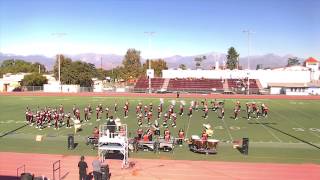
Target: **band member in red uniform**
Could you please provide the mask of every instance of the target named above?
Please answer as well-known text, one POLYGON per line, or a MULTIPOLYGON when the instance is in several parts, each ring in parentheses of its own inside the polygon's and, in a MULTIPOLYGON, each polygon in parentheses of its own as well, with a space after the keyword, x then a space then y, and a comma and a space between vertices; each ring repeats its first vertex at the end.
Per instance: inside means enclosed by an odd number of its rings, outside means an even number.
POLYGON ((91 118, 91 114, 93 113, 92 109, 91 104, 88 104, 88 109, 89 111, 88 120, 92 119, 91 118))
POLYGON ((97 105, 96 110, 96 120, 99 121, 100 119, 100 109, 97 105))
POLYGON ((182 104, 181 104, 179 109, 180 109, 179 115, 182 116, 183 114, 184 109, 184 105, 182 104))
POLYGON ((154 125, 154 129, 155 135, 159 136, 160 134, 160 129, 159 124, 157 120, 155 120, 154 125))
POLYGON ((32 125, 33 121, 33 114, 31 110, 29 110, 27 116, 28 118, 27 119, 30 125, 32 125))
POLYGON ((172 122, 172 127, 174 127, 175 129, 176 125, 177 116, 174 112, 172 115, 173 124, 172 122))
POLYGON ((169 114, 165 113, 163 118, 164 118, 163 122, 163 126, 166 127, 167 127, 168 115, 169 114))
POLYGON ((141 111, 141 109, 139 105, 137 105, 136 108, 136 115, 138 115, 141 111))
POLYGON ((59 127, 59 115, 56 111, 54 114, 54 124, 55 122, 54 126, 55 124, 55 129, 58 129, 59 127))
POLYGON ((81 116, 80 118, 80 111, 78 107, 76 110, 76 119, 79 120, 80 120, 81 116))
POLYGON ((87 121, 89 120, 89 111, 88 107, 85 107, 84 110, 84 120, 87 121))
POLYGON ((195 110, 198 111, 199 107, 199 103, 196 101, 194 101, 195 110))
POLYGON ((206 120, 208 117, 208 106, 206 104, 204 107, 204 116, 203 116, 206 120))
POLYGON ((246 103, 246 109, 247 115, 247 119, 248 121, 251 117, 252 109, 251 108, 251 104, 250 103, 246 103))
POLYGON ((191 105, 189 108, 189 111, 188 116, 191 117, 192 117, 192 115, 193 109, 191 105))
POLYGON ((65 115, 66 117, 66 128, 71 128, 70 125, 71 113, 69 112, 65 115))
POLYGON ((174 110, 173 109, 173 105, 170 105, 168 113, 169 119, 171 119, 171 115, 173 114, 174 110))
POLYGON ((76 117, 76 105, 74 104, 72 109, 74 117, 75 115, 76 117))
POLYGON ((265 118, 267 117, 269 109, 267 105, 263 104, 263 108, 264 106, 263 111, 262 113, 265 118))
POLYGON ((148 110, 148 106, 145 105, 144 108, 144 116, 147 117, 148 110))
POLYGON ((158 109, 157 116, 159 120, 161 116, 161 108, 159 104, 158 109))
POLYGON ((207 135, 206 130, 203 130, 202 135, 201 133, 202 147, 206 147, 207 142, 208 138, 208 133, 207 135))
POLYGON ((150 141, 154 140, 152 139, 153 133, 154 132, 150 129, 148 129, 146 133, 147 133, 148 137, 148 140, 150 141))
MULTIPOLYGON (((257 107, 256 103, 254 103, 256 102, 252 103, 252 113, 255 114, 256 114, 258 108, 257 107)), ((256 116, 257 118, 257 115, 256 116)))
POLYGON ((152 112, 150 110, 147 115, 148 126, 149 125, 151 125, 151 122, 150 122, 152 118, 152 112))
POLYGON ((96 127, 94 127, 92 134, 93 137, 95 138, 99 138, 99 129, 96 127))
POLYGON ((163 111, 163 103, 160 103, 160 113, 164 112, 163 111))
POLYGON ((59 107, 58 111, 60 116, 61 120, 64 121, 64 108, 62 104, 60 104, 59 107))
POLYGON ((237 120, 238 118, 238 116, 241 110, 241 106, 239 101, 237 101, 237 102, 234 109, 234 119, 237 120))
POLYGON ((144 133, 143 137, 143 141, 146 142, 150 141, 149 140, 148 134, 146 133, 144 133))
POLYGON ((105 109, 106 119, 109 119, 109 108, 107 106, 105 109))
POLYGON ((128 106, 126 104, 123 109, 124 109, 124 118, 127 118, 128 116, 128 106))
POLYGON ((170 132, 168 128, 167 127, 164 131, 164 137, 165 141, 170 141, 171 136, 170 138, 170 132))
POLYGON ((141 128, 140 127, 137 131, 138 140, 141 140, 142 138, 143 133, 143 129, 141 128))
POLYGON ((39 120, 40 125, 39 123, 40 126, 39 127, 41 131, 43 128, 44 123, 45 119, 45 112, 42 110, 40 113, 40 122, 39 120))
POLYGON ((179 136, 178 143, 181 147, 183 142, 183 141, 185 138, 185 134, 183 130, 184 129, 180 129, 178 133, 178 138, 179 136))
POLYGON ((141 112, 138 117, 138 126, 141 127, 143 122, 143 116, 141 112))
POLYGON ((29 118, 28 114, 30 110, 28 106, 26 107, 25 116, 26 122, 29 122, 29 118))
POLYGON ((153 110, 153 104, 151 102, 149 105, 149 111, 152 112, 153 110))
POLYGON ((118 109, 117 101, 114 105, 114 112, 117 113, 118 109))

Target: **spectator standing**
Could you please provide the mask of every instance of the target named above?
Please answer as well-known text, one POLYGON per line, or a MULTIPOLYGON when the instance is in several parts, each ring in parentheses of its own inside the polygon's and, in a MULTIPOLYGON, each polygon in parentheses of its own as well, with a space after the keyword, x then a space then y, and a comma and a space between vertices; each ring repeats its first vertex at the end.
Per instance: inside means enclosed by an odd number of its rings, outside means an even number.
POLYGON ((78 164, 79 172, 79 179, 82 180, 86 180, 87 178, 87 168, 88 168, 87 164, 84 160, 84 156, 81 156, 80 160, 78 164))
POLYGON ((102 180, 101 165, 101 163, 98 156, 92 163, 93 171, 94 180, 102 180))

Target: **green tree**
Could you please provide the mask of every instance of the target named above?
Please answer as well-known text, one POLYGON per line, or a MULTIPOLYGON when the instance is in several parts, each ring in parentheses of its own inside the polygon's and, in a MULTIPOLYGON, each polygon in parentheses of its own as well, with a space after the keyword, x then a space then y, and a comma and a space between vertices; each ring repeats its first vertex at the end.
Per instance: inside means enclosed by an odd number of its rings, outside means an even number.
POLYGON ((199 57, 195 57, 194 61, 196 62, 196 69, 200 68, 201 66, 201 62, 202 64, 203 60, 206 60, 206 56, 203 56, 199 57))
POLYGON ((291 57, 293 58, 288 58, 288 60, 287 67, 296 65, 300 65, 300 60, 296 57, 291 57))
POLYGON ((108 70, 106 71, 106 75, 107 77, 111 77, 112 80, 122 79, 122 72, 124 68, 119 66, 110 70, 108 70))
POLYGON ((29 73, 38 72, 39 70, 39 65, 40 67, 41 73, 47 72, 46 71, 45 66, 39 63, 33 63, 22 60, 18 60, 10 59, 2 62, 0 68, 0 74, 1 76, 6 73, 12 73, 14 74, 22 72, 25 73, 29 73))
POLYGON ((47 80, 48 81, 46 77, 41 74, 37 73, 31 73, 33 74, 25 75, 21 82, 21 85, 24 86, 43 86, 43 84, 47 84, 47 80))
POLYGON ((228 50, 227 59, 226 66, 227 68, 232 70, 237 68, 238 66, 238 59, 239 55, 235 49, 234 47, 230 47, 228 50))
POLYGON ((132 78, 136 78, 140 76, 142 68, 141 66, 141 62, 140 51, 139 51, 135 49, 128 49, 122 63, 125 70, 125 71, 122 72, 122 78, 124 78, 124 80, 128 80, 132 78))
POLYGON ((180 64, 179 67, 180 69, 185 70, 187 69, 186 65, 184 64, 180 64))
MULTIPOLYGON (((61 75, 60 79, 62 84, 78 84, 81 86, 87 87, 91 87, 93 84, 92 78, 97 76, 97 71, 94 64, 78 61, 74 61, 74 62, 69 58, 67 58, 62 55, 60 55, 60 69, 61 75)), ((58 69, 59 65, 58 56, 56 62, 54 66, 54 75, 57 80, 58 78, 58 69)))
MULTIPOLYGON (((158 59, 154 60, 151 60, 151 68, 154 69, 155 76, 157 77, 161 77, 162 73, 162 70, 168 69, 166 61, 163 59, 158 59)), ((148 69, 149 60, 147 60, 143 65, 143 69, 142 74, 144 75, 146 74, 146 70, 148 69)))

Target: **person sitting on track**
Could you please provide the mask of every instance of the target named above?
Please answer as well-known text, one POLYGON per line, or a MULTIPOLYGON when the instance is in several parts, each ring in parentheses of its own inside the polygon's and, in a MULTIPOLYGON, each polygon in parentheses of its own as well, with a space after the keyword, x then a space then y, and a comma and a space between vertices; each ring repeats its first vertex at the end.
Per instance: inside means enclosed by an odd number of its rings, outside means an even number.
POLYGON ((137 131, 137 139, 140 140, 141 140, 143 136, 143 132, 144 133, 142 128, 139 128, 137 131))
POLYGON ((99 129, 96 127, 95 126, 92 132, 92 136, 87 138, 87 142, 86 143, 87 145, 91 145, 93 150, 98 143, 99 139, 99 129))
POLYGON ((96 127, 95 126, 92 133, 92 137, 97 138, 99 138, 99 129, 96 127))

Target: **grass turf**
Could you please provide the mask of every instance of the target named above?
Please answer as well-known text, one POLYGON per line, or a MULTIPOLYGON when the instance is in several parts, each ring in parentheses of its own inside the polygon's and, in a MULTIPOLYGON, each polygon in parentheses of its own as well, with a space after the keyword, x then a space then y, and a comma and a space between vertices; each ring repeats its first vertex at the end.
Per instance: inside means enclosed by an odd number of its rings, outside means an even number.
MULTIPOLYGON (((206 160, 232 161, 249 162, 272 162, 295 163, 320 163, 320 124, 319 120, 320 114, 318 110, 320 106, 320 101, 304 100, 241 100, 243 110, 245 102, 264 102, 269 106, 270 110, 268 118, 245 120, 246 113, 242 111, 238 120, 231 119, 235 99, 227 99, 225 102, 225 120, 218 119, 215 112, 210 111, 208 119, 202 119, 203 111, 194 111, 192 119, 188 119, 187 115, 178 116, 177 124, 177 128, 170 128, 171 133, 175 136, 180 128, 185 129, 188 137, 195 134, 200 135, 204 123, 210 123, 214 130, 214 138, 220 140, 218 148, 218 154, 214 155, 207 155, 197 154, 189 151, 186 145, 182 147, 176 147, 173 153, 166 153, 154 154, 150 152, 129 153, 131 157, 144 158, 177 159, 206 160), (241 137, 249 137, 250 141, 248 156, 241 155, 237 150, 233 149, 231 141, 243 138, 241 137)), ((52 128, 46 128, 41 131, 34 127, 24 126, 24 112, 27 105, 33 110, 39 107, 49 106, 53 107, 63 104, 65 111, 71 111, 73 103, 81 109, 82 117, 83 115, 83 108, 90 103, 93 108, 100 103, 104 106, 108 106, 112 115, 121 119, 122 123, 128 124, 129 132, 133 137, 137 129, 137 122, 135 112, 135 108, 139 101, 147 105, 152 102, 155 110, 153 116, 155 120, 157 106, 160 102, 158 98, 101 97, 49 97, 27 96, 0 96, 0 103, 1 114, 0 119, 0 151, 27 152, 44 153, 97 155, 96 151, 85 145, 85 138, 90 135, 94 126, 106 122, 106 120, 102 120, 97 122, 94 116, 89 122, 85 124, 83 130, 76 134, 75 140, 78 144, 75 150, 71 151, 66 149, 66 144, 67 134, 73 133, 73 129, 67 129, 63 127, 58 130, 52 128), (126 100, 128 100, 130 104, 129 118, 123 119, 123 107, 126 100), (43 142, 35 142, 35 135, 44 135, 43 142), (112 110, 115 102, 117 102, 119 111, 115 114, 112 110)), ((164 110, 167 110, 167 108, 173 98, 165 99, 164 110)), ((188 108, 192 99, 178 99, 177 106, 180 100, 184 100, 188 108)), ((176 111, 178 111, 178 106, 175 107, 176 111)), ((187 108, 184 109, 186 114, 187 108)), ((158 122, 162 123, 162 119, 158 122)))

